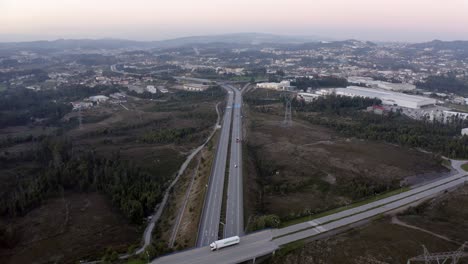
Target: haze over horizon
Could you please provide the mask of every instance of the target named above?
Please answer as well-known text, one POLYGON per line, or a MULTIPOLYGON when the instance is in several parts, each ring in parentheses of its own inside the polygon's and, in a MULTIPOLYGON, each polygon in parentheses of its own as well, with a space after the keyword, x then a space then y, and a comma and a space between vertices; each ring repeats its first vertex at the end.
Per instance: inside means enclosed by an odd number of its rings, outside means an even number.
POLYGON ((99 1, 83 0, 45 0, 41 1, 27 0, 0 0, 0 7, 3 14, 0 18, 0 42, 86 38, 111 38, 141 40, 161 40, 189 36, 224 34, 243 32, 257 32, 284 35, 315 36, 336 39, 354 38, 363 40, 382 41, 406 41, 413 42, 437 39, 446 40, 468 40, 468 0, 453 0, 449 2, 440 0, 414 0, 410 1, 398 0, 388 1, 356 0, 352 1, 328 0, 309 1, 305 0, 294 0, 273 2, 265 0, 239 0, 235 1, 219 0, 179 0, 165 1, 135 0, 131 1, 117 0, 103 0, 99 1))

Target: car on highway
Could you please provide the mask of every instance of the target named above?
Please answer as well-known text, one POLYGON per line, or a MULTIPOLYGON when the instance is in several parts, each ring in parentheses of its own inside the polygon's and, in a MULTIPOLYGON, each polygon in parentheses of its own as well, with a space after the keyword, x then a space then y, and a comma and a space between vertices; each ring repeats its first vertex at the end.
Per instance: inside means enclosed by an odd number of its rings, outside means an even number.
POLYGON ((234 165, 236 169, 238 166, 237 164, 234 165))

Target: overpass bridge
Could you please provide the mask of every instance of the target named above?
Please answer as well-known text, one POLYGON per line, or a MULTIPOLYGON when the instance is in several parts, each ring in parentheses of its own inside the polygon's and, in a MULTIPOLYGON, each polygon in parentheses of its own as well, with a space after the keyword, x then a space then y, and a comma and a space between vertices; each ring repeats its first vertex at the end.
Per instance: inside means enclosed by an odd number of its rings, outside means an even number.
POLYGON ((298 224, 279 229, 270 229, 247 235, 241 237, 241 242, 237 245, 217 251, 211 252, 208 246, 184 251, 164 256, 150 262, 156 264, 169 263, 238 263, 258 258, 265 255, 272 254, 283 246, 293 242, 308 239, 313 239, 328 235, 332 235, 344 229, 348 228, 377 216, 394 211, 436 196, 447 191, 454 189, 466 183, 468 177, 465 171, 460 167, 465 161, 460 161, 452 160, 452 166, 459 172, 455 175, 444 178, 399 194, 379 200, 360 206, 298 224))

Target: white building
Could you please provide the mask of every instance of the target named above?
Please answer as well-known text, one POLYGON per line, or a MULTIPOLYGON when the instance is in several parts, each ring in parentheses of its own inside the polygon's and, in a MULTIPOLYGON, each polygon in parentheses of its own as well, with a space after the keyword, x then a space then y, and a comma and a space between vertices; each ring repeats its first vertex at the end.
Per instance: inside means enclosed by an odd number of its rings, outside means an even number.
POLYGON ((321 96, 319 94, 309 93, 298 93, 298 97, 302 99, 306 102, 311 102, 315 100, 321 96))
POLYGON ((81 110, 90 108, 94 105, 93 104, 92 102, 71 102, 73 109, 74 110, 81 110))
POLYGON ((148 91, 148 92, 153 94, 157 93, 157 88, 156 90, 155 86, 151 85, 149 85, 146 87, 146 91, 148 91))
POLYGON ((468 135, 468 128, 464 128, 463 130, 462 128, 461 135, 468 135))
POLYGON ((271 89, 280 90, 284 90, 288 91, 293 90, 294 86, 292 86, 290 85, 290 81, 282 81, 278 83, 272 82, 258 83, 257 86, 259 88, 271 89))
POLYGON ((452 111, 445 111, 447 110, 443 111, 443 114, 446 119, 453 117, 457 117, 461 119, 468 119, 468 113, 452 111))
POLYGON ((402 93, 374 89, 354 86, 351 86, 347 88, 338 88, 334 89, 337 95, 349 96, 354 97, 358 97, 377 98, 381 100, 383 104, 387 105, 391 105, 409 108, 418 109, 422 107, 428 106, 436 104, 436 100, 431 98, 419 96, 409 95, 402 93))
POLYGON ((109 97, 102 95, 97 95, 95 96, 91 96, 87 99, 90 101, 98 103, 105 102, 109 100, 109 97))
POLYGON ((353 76, 348 78, 348 82, 353 83, 359 84, 360 83, 365 84, 365 85, 370 87, 388 90, 395 91, 406 91, 415 90, 416 86, 412 84, 404 83, 392 83, 381 81, 371 79, 373 78, 367 77, 361 77, 353 76))
POLYGON ((169 91, 163 86, 158 86, 157 89, 162 93, 168 93, 169 91))
POLYGON ((198 92, 207 90, 210 86, 209 85, 201 84, 190 83, 188 84, 184 84, 184 89, 188 91, 196 91, 198 92))

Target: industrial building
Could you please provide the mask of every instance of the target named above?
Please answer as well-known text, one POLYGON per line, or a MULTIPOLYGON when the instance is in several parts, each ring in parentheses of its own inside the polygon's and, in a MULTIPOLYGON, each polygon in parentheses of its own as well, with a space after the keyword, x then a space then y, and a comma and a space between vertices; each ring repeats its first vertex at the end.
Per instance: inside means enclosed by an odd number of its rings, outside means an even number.
POLYGON ((290 81, 282 81, 278 83, 274 82, 272 82, 258 83, 257 86, 259 88, 271 89, 280 90, 290 91, 294 89, 295 87, 290 85, 290 81))
POLYGON ((184 89, 188 91, 196 91, 198 92, 207 90, 210 86, 209 85, 201 84, 189 83, 191 84, 184 84, 184 89))
POLYGON ((367 77, 360 77, 354 76, 352 77, 348 77, 348 82, 358 84, 363 84, 369 87, 382 89, 394 91, 406 91, 415 90, 416 86, 412 84, 404 83, 393 83, 376 80, 371 79, 373 78, 367 77))
POLYGON ((402 93, 374 89, 354 86, 351 86, 347 88, 338 88, 329 90, 330 93, 334 91, 338 95, 348 96, 355 97, 359 97, 376 98, 381 100, 383 104, 403 107, 417 109, 427 106, 435 105, 437 100, 427 97, 410 95, 402 93))
POLYGON ((468 128, 464 128, 464 130, 463 128, 461 132, 462 136, 464 135, 467 135, 468 137, 468 128))
POLYGON ((444 117, 447 119, 454 117, 461 119, 468 119, 468 113, 454 111, 450 111, 444 110, 443 113, 444 117))
POLYGON ((157 93, 157 88, 156 90, 155 86, 151 85, 149 85, 146 87, 146 91, 153 94, 157 93))
POLYGON ((306 102, 311 102, 315 100, 319 97, 321 96, 321 95, 313 93, 298 93, 298 97, 306 102))

